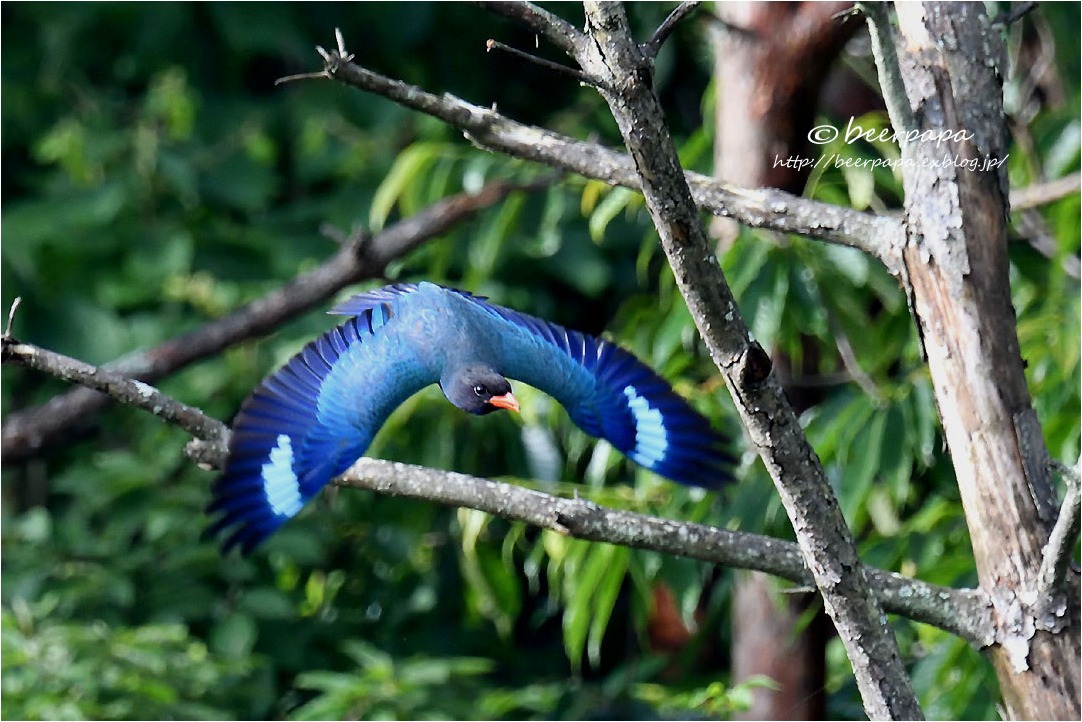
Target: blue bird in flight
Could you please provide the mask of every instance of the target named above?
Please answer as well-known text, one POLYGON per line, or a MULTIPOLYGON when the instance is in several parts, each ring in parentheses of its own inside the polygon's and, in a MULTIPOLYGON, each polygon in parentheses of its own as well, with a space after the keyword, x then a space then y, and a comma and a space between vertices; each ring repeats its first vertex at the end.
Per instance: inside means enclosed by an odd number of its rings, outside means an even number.
POLYGON ((342 473, 364 453, 390 414, 411 395, 435 382, 452 404, 472 414, 485 414, 499 409, 520 410, 507 378, 517 379, 549 394, 566 408, 573 422, 590 435, 603 438, 640 465, 679 483, 715 489, 730 480, 734 457, 726 450, 727 440, 650 368, 616 345, 491 303, 467 292, 425 283, 391 285, 354 296, 329 312, 351 318, 315 340, 260 384, 243 404, 234 422, 225 469, 214 484, 208 512, 218 517, 206 534, 225 534, 223 553, 237 546, 246 555, 296 513, 333 478, 342 473))

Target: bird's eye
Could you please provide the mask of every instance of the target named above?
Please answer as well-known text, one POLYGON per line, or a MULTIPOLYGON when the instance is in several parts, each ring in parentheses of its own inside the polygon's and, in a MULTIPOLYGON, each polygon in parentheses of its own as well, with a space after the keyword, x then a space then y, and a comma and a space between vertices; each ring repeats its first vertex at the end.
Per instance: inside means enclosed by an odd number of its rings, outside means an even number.
POLYGON ((479 397, 487 395, 487 390, 485 386, 478 384, 473 387, 474 393, 479 397))

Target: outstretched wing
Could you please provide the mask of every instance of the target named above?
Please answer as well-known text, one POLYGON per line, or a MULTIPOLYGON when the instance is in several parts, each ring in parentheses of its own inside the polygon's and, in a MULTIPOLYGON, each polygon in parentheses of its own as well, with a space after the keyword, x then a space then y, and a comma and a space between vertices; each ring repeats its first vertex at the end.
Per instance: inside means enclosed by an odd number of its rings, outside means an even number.
POLYGON ((386 293, 357 311, 357 315, 309 344, 281 368, 264 380, 244 403, 233 424, 228 457, 221 477, 213 485, 213 499, 207 512, 220 515, 206 534, 228 533, 222 545, 225 552, 238 545, 246 555, 288 519, 294 516, 330 479, 346 470, 366 449, 390 413, 412 394, 436 380, 412 355, 409 345, 398 342, 395 320, 399 310, 392 293, 386 293))
POLYGON ((573 421, 588 434, 603 438, 638 464, 679 483, 714 488, 730 480, 734 458, 727 449, 727 439, 711 427, 709 421, 672 390, 672 386, 632 355, 615 344, 458 292, 502 326, 497 335, 503 345, 501 373, 534 386, 556 398, 567 409, 573 421))

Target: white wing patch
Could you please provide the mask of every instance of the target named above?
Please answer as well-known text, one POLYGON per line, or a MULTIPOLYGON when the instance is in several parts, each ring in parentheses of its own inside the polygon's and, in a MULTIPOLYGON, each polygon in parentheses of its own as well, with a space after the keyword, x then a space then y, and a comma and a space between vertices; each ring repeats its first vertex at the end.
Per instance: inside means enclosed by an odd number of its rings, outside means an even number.
POLYGON ((277 445, 271 451, 268 462, 262 466, 261 472, 265 497, 275 514, 285 517, 292 517, 303 507, 298 480, 293 469, 293 452, 290 436, 281 433, 277 438, 277 445))
POLYGON ((631 384, 622 389, 634 418, 636 427, 636 445, 634 450, 629 456, 642 465, 649 466, 662 460, 668 447, 668 436, 664 426, 660 410, 651 407, 647 399, 639 395, 631 384))

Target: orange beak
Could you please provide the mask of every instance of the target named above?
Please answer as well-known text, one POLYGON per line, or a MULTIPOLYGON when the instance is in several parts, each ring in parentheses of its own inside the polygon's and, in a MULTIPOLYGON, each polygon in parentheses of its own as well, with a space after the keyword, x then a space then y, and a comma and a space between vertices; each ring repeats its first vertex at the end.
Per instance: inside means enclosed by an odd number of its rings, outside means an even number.
POLYGON ((516 412, 520 412, 520 404, 516 397, 510 392, 503 395, 491 397, 489 401, 491 405, 496 407, 510 410, 516 412))

